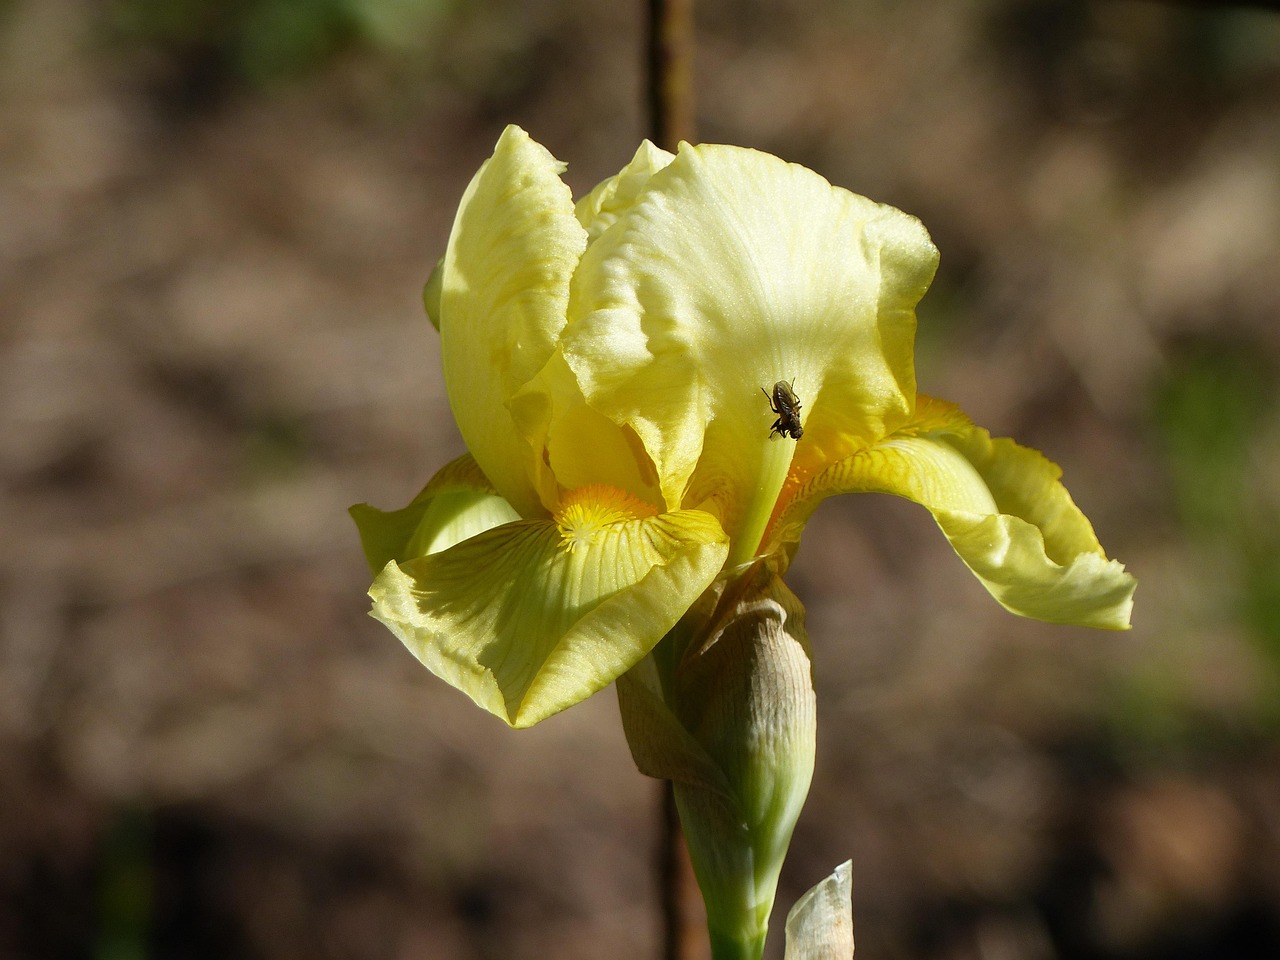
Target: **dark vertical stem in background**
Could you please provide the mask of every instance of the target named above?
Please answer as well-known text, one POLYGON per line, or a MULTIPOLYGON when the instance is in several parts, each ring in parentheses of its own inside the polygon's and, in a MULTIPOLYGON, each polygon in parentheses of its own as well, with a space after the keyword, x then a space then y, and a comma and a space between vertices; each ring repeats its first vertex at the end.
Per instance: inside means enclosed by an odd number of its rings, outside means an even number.
POLYGON ((657 851, 659 891, 663 921, 662 960, 701 960, 708 956, 708 945, 702 916, 700 895, 679 822, 672 784, 668 780, 660 783, 661 806, 659 847, 657 851))
POLYGON ((678 889, 679 855, 680 832, 672 787, 670 781, 659 781, 660 799, 659 838, 657 852, 657 866, 658 890, 663 921, 662 960, 681 960, 680 937, 681 902, 678 889))
POLYGON ((658 146, 674 151, 681 140, 695 141, 693 70, 692 64, 694 43, 693 0, 647 0, 649 17, 647 44, 649 136, 658 146))
MULTIPOLYGON (((694 43, 693 0, 646 0, 648 13, 646 100, 648 109, 649 136, 658 146, 674 151, 681 140, 695 141, 694 124, 692 56, 694 43)), ((663 781, 661 788, 660 830, 657 868, 660 903, 663 920, 662 957, 666 960, 693 960, 696 954, 696 923, 691 917, 690 902, 697 897, 696 887, 680 827, 671 783, 663 781)))
MULTIPOLYGON (((693 0, 646 0, 648 19, 646 60, 649 137, 659 146, 674 152, 681 140, 695 142, 692 52, 694 47, 693 0)), ((657 856, 658 889, 663 920, 662 955, 665 960, 695 960, 699 956, 700 928, 693 908, 700 900, 679 822, 671 783, 664 781, 661 785, 660 835, 657 856)))

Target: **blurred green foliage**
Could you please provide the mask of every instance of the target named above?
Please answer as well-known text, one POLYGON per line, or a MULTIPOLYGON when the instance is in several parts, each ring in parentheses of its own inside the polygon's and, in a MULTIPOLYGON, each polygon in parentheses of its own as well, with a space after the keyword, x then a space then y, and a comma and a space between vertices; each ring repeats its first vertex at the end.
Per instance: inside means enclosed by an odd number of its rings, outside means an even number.
POLYGON ((1257 654, 1257 684, 1233 707, 1197 692, 1204 661, 1189 655, 1188 638, 1171 632, 1166 656, 1147 659, 1117 678, 1110 697, 1110 751, 1125 765, 1195 762, 1250 748, 1280 731, 1280 500, 1268 456, 1275 446, 1270 434, 1280 427, 1280 398, 1276 390, 1278 368, 1263 344, 1219 332, 1171 343, 1165 366, 1151 393, 1151 427, 1168 481, 1175 522, 1185 531, 1194 555, 1188 588, 1196 592, 1184 605, 1189 630, 1197 634, 1206 625, 1197 621, 1199 609, 1213 621, 1230 620, 1239 626, 1257 654))
POLYGON ((1209 558, 1230 564, 1240 593, 1234 600, 1240 620, 1248 626, 1280 679, 1280 505, 1275 498, 1274 464, 1268 464, 1258 453, 1268 448, 1264 438, 1278 416, 1275 386, 1278 372, 1258 345, 1217 340, 1188 345, 1173 357, 1154 398, 1155 423, 1167 461, 1178 515, 1209 558))
POLYGON ((453 0, 224 0, 116 0, 107 14, 108 29, 115 38, 140 43, 165 54, 210 57, 234 77, 253 86, 300 75, 318 67, 334 55, 359 43, 378 49, 411 49, 425 44, 438 20, 452 9, 453 0))
POLYGON ((1175 356, 1156 392, 1154 412, 1157 428, 1168 460, 1177 508, 1184 523, 1198 536, 1212 540, 1239 540, 1251 522, 1245 503, 1249 500, 1251 449, 1270 402, 1268 386, 1271 374, 1252 347, 1216 341, 1192 345, 1175 356))
POLYGON ((242 468, 246 482, 251 483, 301 475, 314 455, 310 434, 303 419, 290 413, 280 412, 266 415, 249 425, 243 436, 242 468))
POLYGON ((148 945, 154 909, 155 881, 152 859, 151 827, 148 814, 139 808, 125 808, 103 836, 99 857, 97 936, 94 954, 95 960, 141 960, 151 954, 148 945))

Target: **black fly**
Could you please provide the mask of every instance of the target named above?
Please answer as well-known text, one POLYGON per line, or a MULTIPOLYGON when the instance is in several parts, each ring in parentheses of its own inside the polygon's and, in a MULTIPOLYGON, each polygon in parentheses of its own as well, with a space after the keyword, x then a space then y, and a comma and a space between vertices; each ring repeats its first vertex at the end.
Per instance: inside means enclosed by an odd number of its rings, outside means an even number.
POLYGON ((762 387, 762 391, 770 402, 770 409, 779 416, 770 429, 770 438, 788 436, 798 441, 804 433, 798 416, 802 406, 793 389, 792 383, 785 381, 778 381, 773 388, 772 398, 762 387))

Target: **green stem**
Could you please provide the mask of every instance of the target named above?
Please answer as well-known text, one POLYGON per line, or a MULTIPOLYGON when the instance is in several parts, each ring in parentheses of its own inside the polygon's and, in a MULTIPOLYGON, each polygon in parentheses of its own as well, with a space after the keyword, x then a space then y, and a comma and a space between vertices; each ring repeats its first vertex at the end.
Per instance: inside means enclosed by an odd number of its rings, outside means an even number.
POLYGON ((765 936, 762 932, 758 937, 745 940, 726 936, 715 930, 710 930, 711 951, 713 960, 760 960, 763 954, 765 943, 765 936))

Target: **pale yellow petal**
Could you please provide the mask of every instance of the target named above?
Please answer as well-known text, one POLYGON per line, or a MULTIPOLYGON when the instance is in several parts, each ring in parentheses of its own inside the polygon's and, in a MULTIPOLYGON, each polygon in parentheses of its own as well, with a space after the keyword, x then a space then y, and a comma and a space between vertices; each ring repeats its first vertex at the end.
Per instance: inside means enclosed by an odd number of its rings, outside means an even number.
POLYGON ((628 426, 620 426, 587 405, 576 378, 558 351, 533 380, 513 398, 510 407, 518 427, 534 448, 544 451, 545 459, 560 487, 566 490, 597 483, 606 483, 658 508, 664 508, 664 503, 655 469, 638 436, 628 426))
POLYGON ((497 494, 468 454, 443 467, 409 505, 397 511, 383 511, 365 504, 354 505, 348 510, 357 526, 371 571, 376 574, 391 560, 404 561, 440 551, 491 528, 520 519, 513 508, 497 494))
POLYGON ((675 156, 645 139, 640 146, 632 160, 616 175, 601 182, 586 196, 576 203, 575 212, 582 226, 587 229, 589 242, 593 241, 633 204, 640 192, 654 173, 671 163, 675 156))
MULTIPOLYGON (((565 323, 570 278, 586 242, 586 234, 575 218, 570 190, 559 178, 564 166, 517 127, 508 127, 463 196, 439 275, 439 321, 445 381, 454 416, 466 445, 496 489, 524 517, 545 515, 547 501, 555 496, 546 466, 514 426, 507 402, 546 362, 565 323)), ((433 292, 430 281, 426 295, 429 309, 433 292)))
POLYGON ((1118 561, 1108 560, 1090 524, 1060 481, 1061 469, 1037 452, 1006 439, 993 439, 950 405, 922 396, 915 420, 888 438, 824 470, 786 495, 790 501, 775 523, 769 539, 776 550, 798 539, 805 521, 822 499, 834 493, 879 492, 902 496, 928 508, 958 554, 1001 604, 1014 613, 1042 620, 1111 629, 1128 629, 1135 581, 1118 561))
POLYGON ((424 309, 432 326, 438 331, 440 330, 440 307, 443 278, 443 257, 433 269, 424 287, 423 296, 424 309))
POLYGON ((517 727, 529 726, 591 695, 643 658, 717 575, 727 550, 726 539, 712 516, 687 511, 613 523, 570 551, 560 528, 553 521, 522 521, 493 529, 439 553, 398 565, 390 562, 371 587, 374 617, 385 623, 431 671, 471 697, 481 706, 517 727))
POLYGON ((858 446, 878 439, 909 416, 914 395, 912 356, 914 308, 936 268, 936 251, 918 220, 835 187, 813 172, 762 153, 734 147, 684 145, 674 161, 651 175, 635 200, 588 249, 576 274, 563 350, 591 406, 637 432, 655 465, 668 505, 713 502, 734 542, 735 561, 751 556, 794 457, 814 465, 845 456, 858 446), (802 406, 803 440, 769 440, 773 414, 765 395, 780 380, 792 381, 802 406))

